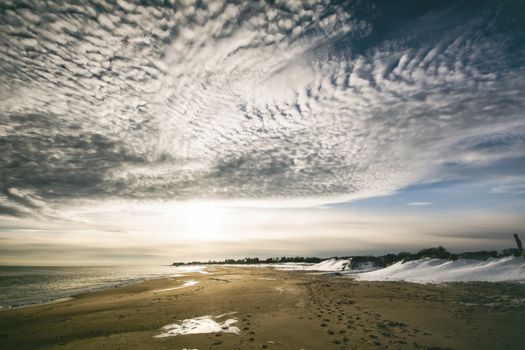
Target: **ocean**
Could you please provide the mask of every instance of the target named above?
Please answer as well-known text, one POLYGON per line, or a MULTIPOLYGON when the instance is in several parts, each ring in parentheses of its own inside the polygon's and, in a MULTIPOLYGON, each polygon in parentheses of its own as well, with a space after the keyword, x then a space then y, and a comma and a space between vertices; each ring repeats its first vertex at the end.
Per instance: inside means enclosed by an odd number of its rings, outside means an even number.
POLYGON ((19 266, 0 266, 0 309, 16 307, 48 302, 82 293, 100 290, 139 282, 155 278, 174 276, 179 276, 185 271, 173 266, 91 267, 41 267, 19 266))

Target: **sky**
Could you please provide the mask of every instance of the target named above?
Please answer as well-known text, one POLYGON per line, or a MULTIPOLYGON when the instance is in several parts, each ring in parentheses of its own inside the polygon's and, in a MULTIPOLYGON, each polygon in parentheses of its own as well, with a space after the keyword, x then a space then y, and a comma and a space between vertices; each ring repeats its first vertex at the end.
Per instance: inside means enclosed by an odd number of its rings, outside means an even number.
POLYGON ((525 6, 522 1, 326 1, 322 0, 242 1, 0 1, 0 265, 95 265, 152 264, 249 256, 382 254, 442 245, 453 251, 508 248, 514 245, 511 233, 525 233, 525 6))

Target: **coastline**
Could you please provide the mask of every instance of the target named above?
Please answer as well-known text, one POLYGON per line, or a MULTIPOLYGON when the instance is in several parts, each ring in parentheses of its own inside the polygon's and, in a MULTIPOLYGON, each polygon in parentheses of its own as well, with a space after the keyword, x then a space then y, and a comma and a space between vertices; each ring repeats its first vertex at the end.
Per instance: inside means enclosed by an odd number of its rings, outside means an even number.
POLYGON ((55 299, 51 299, 47 301, 39 302, 35 302, 17 305, 13 305, 5 307, 0 307, 0 312, 8 310, 13 310, 17 309, 34 307, 38 306, 42 306, 46 305, 59 303, 71 300, 73 300, 77 294, 72 295, 55 299))
POLYGON ((173 277, 181 277, 190 272, 200 271, 204 267, 179 268, 168 265, 150 266, 0 266, 4 270, 0 274, 3 284, 0 288, 0 293, 6 293, 0 297, 0 312, 6 310, 27 307, 56 302, 65 298, 71 298, 81 294, 92 293, 144 282, 154 279, 173 277), (20 274, 19 269, 27 270, 20 274), (18 279, 26 281, 19 284, 18 279), (57 270, 49 274, 50 270, 57 270), (28 274, 31 279, 27 280, 28 274))
POLYGON ((123 348, 146 349, 258 349, 262 348, 303 349, 399 348, 415 349, 436 348, 470 349, 517 348, 525 341, 525 333, 521 326, 525 320, 525 286, 521 284, 503 283, 456 283, 440 285, 425 285, 401 282, 367 282, 325 275, 261 268, 210 267, 210 274, 192 273, 181 277, 161 278, 96 292, 80 294, 69 300, 14 309, 5 309, 0 314, 0 348, 43 349, 104 349, 123 348), (230 318, 230 325, 238 328, 240 332, 218 332, 158 337, 166 326, 181 327, 182 322, 206 316, 223 326, 230 318))

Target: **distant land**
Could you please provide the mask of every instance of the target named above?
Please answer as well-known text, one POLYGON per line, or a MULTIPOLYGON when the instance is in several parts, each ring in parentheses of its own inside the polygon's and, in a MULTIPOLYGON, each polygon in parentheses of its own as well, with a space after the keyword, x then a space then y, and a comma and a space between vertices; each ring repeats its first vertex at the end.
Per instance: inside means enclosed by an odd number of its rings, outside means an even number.
POLYGON ((499 251, 495 250, 487 251, 479 251, 456 253, 451 253, 445 248, 441 246, 422 249, 416 253, 402 252, 395 254, 388 254, 375 256, 371 255, 361 256, 335 256, 323 258, 321 257, 300 257, 302 256, 288 257, 287 256, 262 258, 256 257, 247 257, 239 259, 234 259, 230 258, 223 260, 194 261, 188 262, 173 262, 172 266, 191 265, 203 265, 226 264, 246 265, 261 264, 294 263, 318 263, 325 260, 332 259, 347 259, 351 261, 350 268, 352 268, 356 265, 366 262, 370 262, 379 267, 385 267, 400 261, 411 261, 426 258, 443 259, 450 260, 467 259, 486 260, 490 258, 500 258, 513 255, 516 256, 524 255, 524 249, 517 243, 519 248, 509 248, 499 251))

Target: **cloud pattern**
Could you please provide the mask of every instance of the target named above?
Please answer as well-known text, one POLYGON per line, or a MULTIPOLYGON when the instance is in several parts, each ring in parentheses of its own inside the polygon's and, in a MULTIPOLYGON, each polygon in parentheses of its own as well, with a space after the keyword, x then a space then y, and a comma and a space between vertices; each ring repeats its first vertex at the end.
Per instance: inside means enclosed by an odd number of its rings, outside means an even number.
POLYGON ((469 1, 424 5, 416 1, 386 2, 299 0, 265 1, 54 1, 1 1, 0 11, 0 214, 52 213, 56 204, 78 199, 111 198, 159 199, 289 199, 316 198, 321 202, 384 195, 422 179, 450 162, 472 165, 525 156, 525 58, 525 31, 520 21, 525 11, 519 1, 484 2, 469 1))

